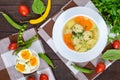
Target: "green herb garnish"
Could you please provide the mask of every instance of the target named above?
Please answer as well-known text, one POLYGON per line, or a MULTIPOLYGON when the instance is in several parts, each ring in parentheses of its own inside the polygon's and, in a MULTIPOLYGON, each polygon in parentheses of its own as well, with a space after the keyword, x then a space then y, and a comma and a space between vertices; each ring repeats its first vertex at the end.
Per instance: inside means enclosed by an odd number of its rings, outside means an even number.
POLYGON ((120 0, 92 0, 92 1, 95 5, 97 8, 99 12, 105 20, 107 24, 110 29, 110 34, 113 33, 111 34, 115 34, 115 36, 112 36, 108 35, 108 41, 110 41, 110 42, 116 39, 119 39, 120 37, 120 3, 119 5, 120 1, 120 0))
POLYGON ((102 56, 102 59, 107 60, 116 60, 120 59, 120 50, 112 49, 111 50, 107 50, 102 56))

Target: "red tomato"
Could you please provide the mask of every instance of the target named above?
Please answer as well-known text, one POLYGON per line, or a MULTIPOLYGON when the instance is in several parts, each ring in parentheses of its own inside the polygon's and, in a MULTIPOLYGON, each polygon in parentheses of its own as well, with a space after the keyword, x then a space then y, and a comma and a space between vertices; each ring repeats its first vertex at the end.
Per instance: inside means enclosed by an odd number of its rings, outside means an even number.
POLYGON ((23 16, 27 16, 30 12, 28 7, 25 5, 20 5, 18 8, 19 13, 23 16))
POLYGON ((106 69, 106 65, 102 62, 99 62, 96 67, 96 72, 98 73, 102 72, 106 69))
POLYGON ((10 43, 8 47, 9 50, 15 50, 17 47, 17 43, 10 43))
POLYGON ((112 45, 114 49, 120 49, 120 41, 116 40, 114 40, 112 45))
POLYGON ((41 74, 39 79, 42 80, 49 80, 48 76, 45 74, 43 73, 41 74))
POLYGON ((29 80, 36 80, 34 77, 30 76, 26 79, 29 80))

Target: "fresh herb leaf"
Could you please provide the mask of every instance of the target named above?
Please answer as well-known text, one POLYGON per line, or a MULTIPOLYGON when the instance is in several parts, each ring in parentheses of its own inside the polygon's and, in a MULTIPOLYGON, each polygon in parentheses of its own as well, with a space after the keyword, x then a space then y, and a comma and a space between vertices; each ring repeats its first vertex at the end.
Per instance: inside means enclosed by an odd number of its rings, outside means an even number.
POLYGON ((72 39, 75 39, 75 37, 76 36, 72 35, 72 39))
POLYGON ((82 32, 78 32, 77 35, 79 37, 80 37, 84 34, 82 32))
POLYGON ((118 9, 117 12, 120 16, 120 9, 118 9))
POLYGON ((120 59, 120 50, 112 49, 111 50, 107 50, 102 56, 102 59, 107 60, 116 60, 120 59))
MULTIPOLYGON (((106 22, 108 26, 110 29, 110 35, 112 33, 116 35, 114 36, 109 36, 109 38, 113 38, 114 41, 117 37, 119 40, 120 30, 120 8, 119 10, 120 5, 119 2, 120 4, 120 0, 92 0, 92 1, 95 5, 97 8, 99 12, 102 16, 106 22)), ((110 40, 112 39, 107 39, 110 40)))
POLYGON ((46 61, 48 64, 49 65, 53 68, 54 68, 53 62, 52 62, 48 56, 42 53, 38 53, 39 57, 46 61))
POLYGON ((45 10, 46 7, 45 6, 43 2, 44 1, 38 0, 34 0, 32 6, 32 10, 35 14, 39 14, 42 15, 42 14, 45 10))

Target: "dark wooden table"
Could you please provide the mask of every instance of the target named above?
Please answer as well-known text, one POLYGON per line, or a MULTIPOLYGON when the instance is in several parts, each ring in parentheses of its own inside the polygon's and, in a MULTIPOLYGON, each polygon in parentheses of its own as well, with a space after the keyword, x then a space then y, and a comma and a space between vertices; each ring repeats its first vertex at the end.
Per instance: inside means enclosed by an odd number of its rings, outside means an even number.
MULTIPOLYGON (((39 16, 34 14, 33 15, 31 8, 31 7, 33 0, 0 0, 0 11, 3 11, 10 15, 15 21, 19 23, 21 21, 25 21, 31 19, 29 18, 34 18, 39 16), (21 5, 19 4, 24 4, 28 6, 29 6, 30 10, 30 16, 26 17, 22 17, 18 12, 18 5, 21 5)), ((42 40, 44 47, 46 50, 47 55, 52 59, 54 63, 57 67, 58 68, 53 69, 53 72, 55 75, 56 80, 77 80, 72 74, 69 70, 64 64, 54 53, 46 43, 42 40)), ((94 80, 120 80, 120 60, 119 60, 114 63, 104 72, 98 77, 94 80)), ((14 33, 15 33, 19 32, 9 24, 6 21, 2 16, 1 14, 0 17, 0 39, 7 37, 10 35, 14 33)), ((50 17, 56 12, 64 5, 70 0, 52 0, 52 7, 49 17, 48 15, 48 19, 50 17)), ((41 23, 37 25, 32 26, 34 25, 29 25, 29 28, 27 29, 31 28, 36 27, 36 28, 40 26, 43 23, 41 23)), ((47 3, 47 0, 42 0, 46 3, 47 3)))

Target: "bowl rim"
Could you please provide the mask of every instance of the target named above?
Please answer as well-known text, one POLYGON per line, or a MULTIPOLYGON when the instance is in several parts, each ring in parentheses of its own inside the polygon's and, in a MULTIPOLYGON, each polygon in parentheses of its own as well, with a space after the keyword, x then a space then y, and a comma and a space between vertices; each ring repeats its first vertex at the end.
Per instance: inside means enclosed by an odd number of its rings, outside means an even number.
POLYGON ((103 18, 95 11, 89 8, 85 7, 74 7, 72 8, 71 8, 65 11, 59 15, 54 24, 53 29, 52 35, 53 41, 55 45, 56 48, 60 54, 62 56, 68 60, 74 62, 86 62, 96 58, 98 56, 99 56, 106 45, 107 41, 107 37, 108 33, 107 26, 103 18), (63 28, 66 22, 72 18, 76 16, 78 16, 79 15, 83 15, 89 18, 97 25, 99 32, 99 36, 100 36, 97 42, 94 46, 93 48, 86 52, 85 52, 82 54, 82 51, 79 55, 78 52, 71 50, 67 47, 62 38, 62 33, 60 31, 64 29, 63 28), (78 58, 82 58, 80 56, 84 57, 85 58, 87 58, 87 59, 82 60, 78 58), (95 56, 91 56, 90 55, 92 55, 92 53, 96 53, 95 56), (98 26, 103 25, 102 27, 103 29, 102 31, 100 27, 98 26), (61 39, 59 41, 59 42, 55 40, 59 40, 57 38, 61 39), (85 53, 87 53, 89 56, 88 56, 86 57, 86 55, 85 53), (57 25, 61 23, 62 23, 61 25, 57 25), (58 26, 59 28, 60 32, 59 30, 58 32, 58 26), (104 44, 99 44, 102 42, 104 44), (102 35, 104 32, 104 36, 102 35), (75 53, 74 55, 72 54, 75 53), (71 58, 74 57, 76 58, 71 58), (97 19, 96 17, 97 15, 97 19), (90 13, 87 13, 88 12, 90 13), (96 49, 98 50, 95 50, 96 49))

